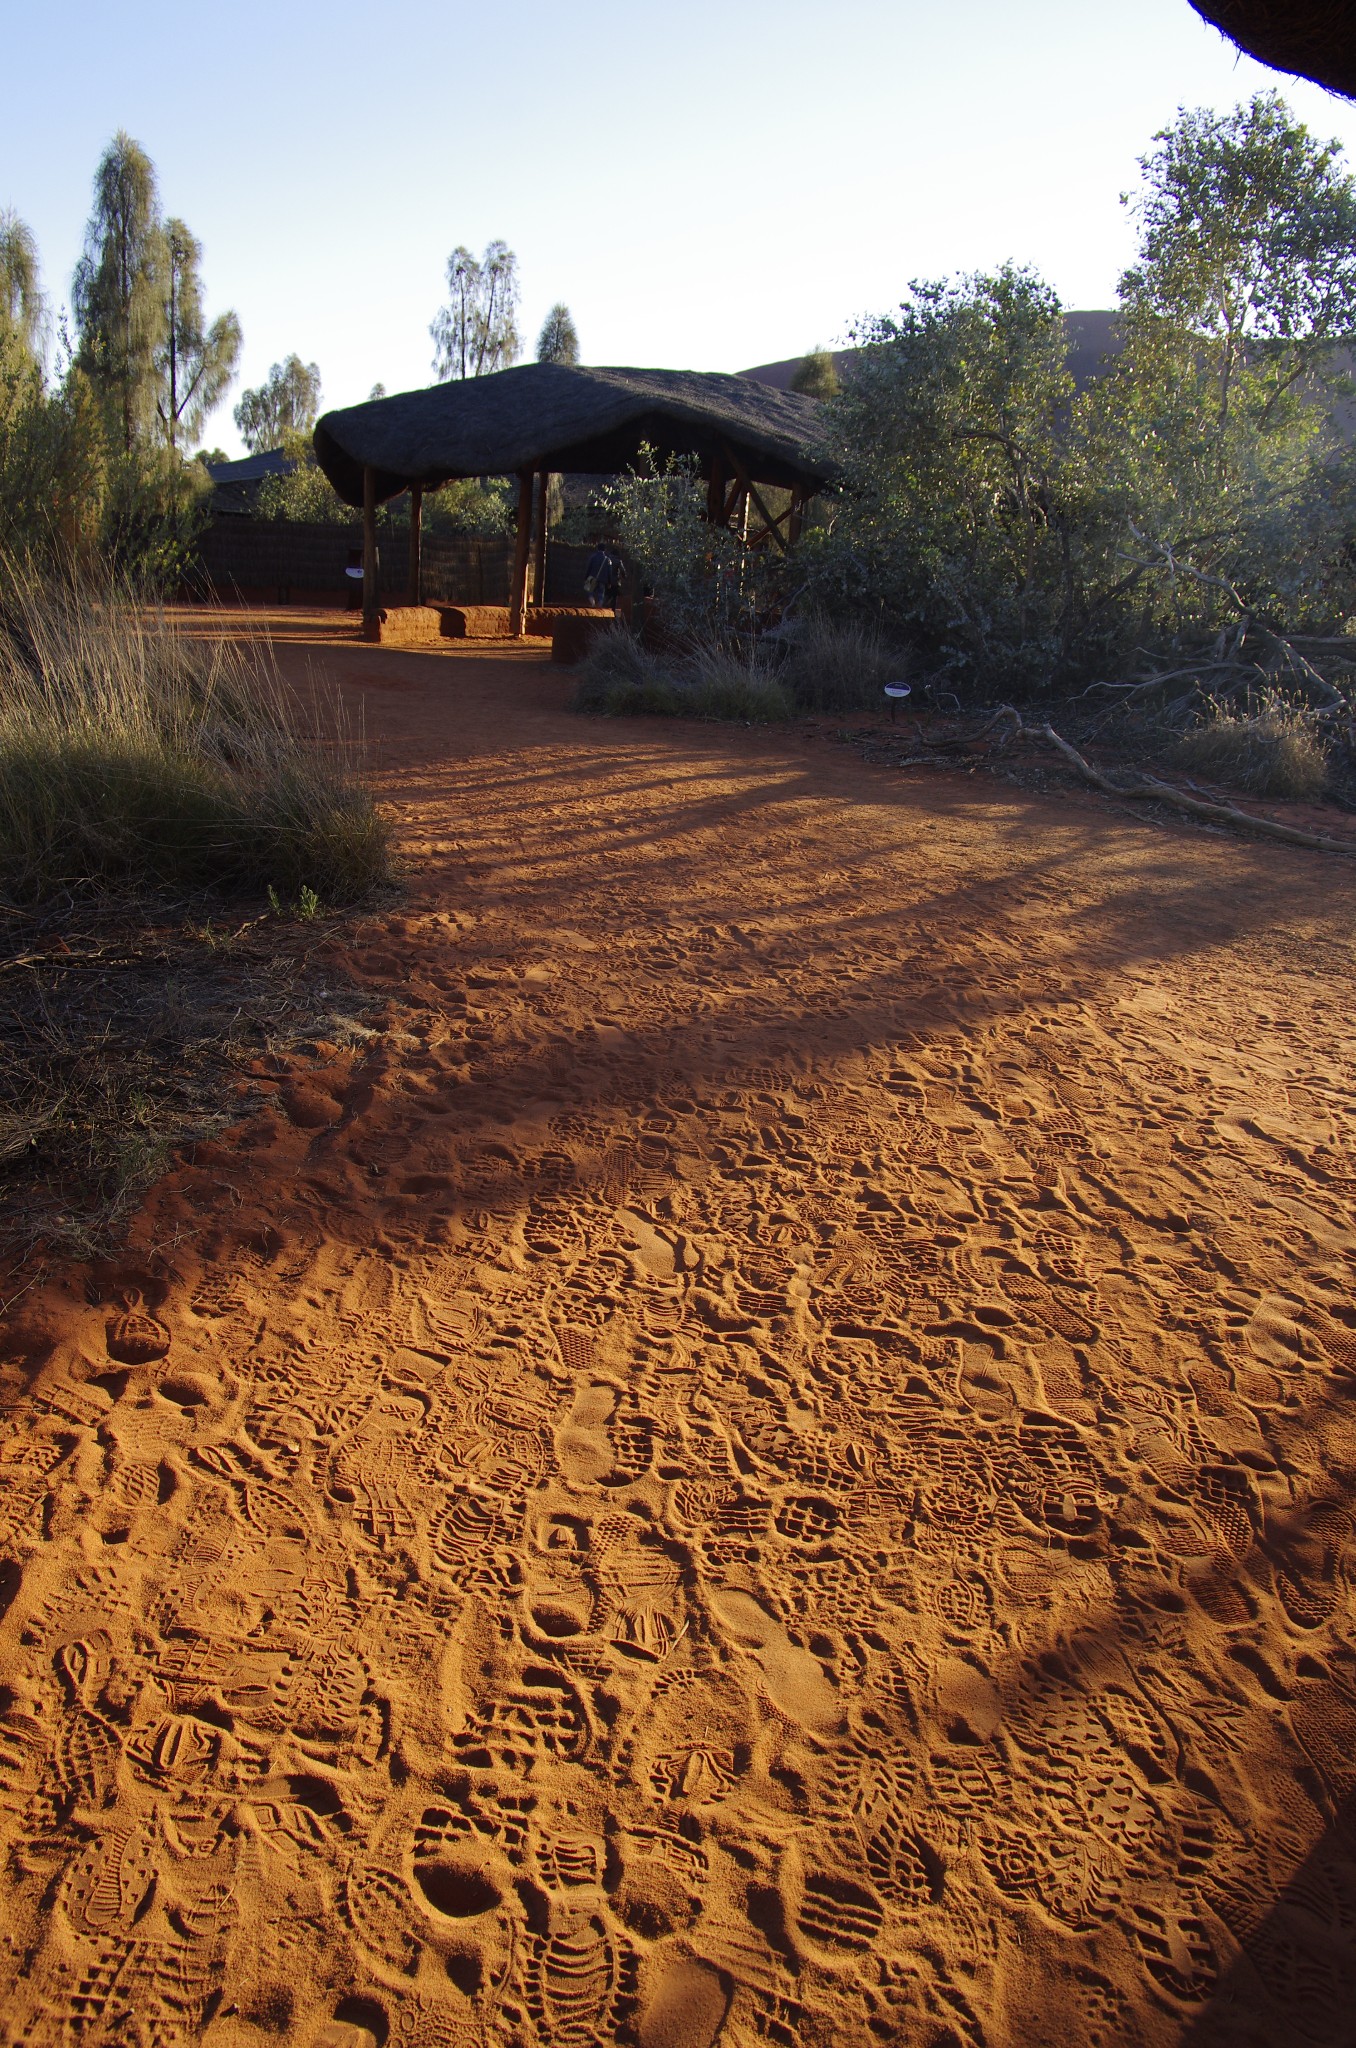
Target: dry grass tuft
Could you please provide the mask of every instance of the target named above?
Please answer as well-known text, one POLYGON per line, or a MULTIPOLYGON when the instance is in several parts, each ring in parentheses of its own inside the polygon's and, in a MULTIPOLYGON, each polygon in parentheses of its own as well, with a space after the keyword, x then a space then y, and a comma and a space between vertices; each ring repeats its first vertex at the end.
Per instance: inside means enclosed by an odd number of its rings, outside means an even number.
POLYGON ((48 582, 0 561, 0 892, 12 902, 32 904, 89 890, 275 890, 289 897, 311 889, 327 904, 354 900, 386 874, 388 831, 341 748, 320 746, 265 648, 187 637, 164 612, 137 606, 127 592, 48 582))
POLYGON ((1305 712, 1277 699, 1255 714, 1242 714, 1219 710, 1179 740, 1171 752, 1172 764, 1210 780, 1268 797, 1313 801, 1323 796, 1329 780, 1329 763, 1321 735, 1305 712))
POLYGON ((641 646, 623 625, 599 633, 579 671, 574 709, 605 715, 641 714, 766 723, 807 716, 881 708, 884 684, 906 674, 907 657, 889 649, 872 626, 813 617, 789 622, 765 640, 750 644, 692 641, 685 647, 655 653, 641 646))
POLYGON ((875 626, 855 621, 836 621, 818 614, 797 623, 779 679, 792 697, 797 711, 812 714, 830 714, 881 708, 885 683, 907 679, 909 658, 888 647, 875 626))
POLYGON ((575 710, 598 715, 650 715, 737 721, 760 724, 784 720, 794 715, 794 705, 769 664, 756 653, 703 644, 658 655, 642 647, 624 626, 600 631, 580 668, 573 703, 575 710))

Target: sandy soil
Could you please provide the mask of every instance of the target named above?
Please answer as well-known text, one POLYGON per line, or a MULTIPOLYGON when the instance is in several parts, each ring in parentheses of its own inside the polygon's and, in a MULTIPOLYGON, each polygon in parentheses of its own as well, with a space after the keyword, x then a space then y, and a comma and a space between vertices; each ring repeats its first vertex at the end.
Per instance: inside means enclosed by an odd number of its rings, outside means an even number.
POLYGON ((0 1450, 0 2042, 404 2044, 785 2048, 808 2044, 1349 2043, 1356 1977, 1356 1632, 1350 1607, 1356 1383, 1351 871, 1332 859, 1121 815, 1094 797, 1044 798, 979 777, 891 774, 820 738, 569 718, 567 677, 532 652, 400 654, 347 646, 322 656, 365 712, 411 869, 407 897, 351 941, 351 975, 387 999, 365 1051, 318 1045, 305 1071, 260 1072, 267 1100, 153 1193, 117 1268, 59 1276, 10 1315, 0 1450))

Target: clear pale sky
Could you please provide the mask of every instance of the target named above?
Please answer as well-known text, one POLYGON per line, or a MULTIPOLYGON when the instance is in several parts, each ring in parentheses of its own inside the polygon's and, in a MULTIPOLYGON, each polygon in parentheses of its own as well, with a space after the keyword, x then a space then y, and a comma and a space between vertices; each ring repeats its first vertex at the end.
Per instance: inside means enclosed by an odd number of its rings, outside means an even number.
MULTIPOLYGON (((164 210, 182 215, 202 241, 209 312, 233 305, 245 330, 241 384, 255 383, 289 350, 320 364, 327 406, 431 382, 430 320, 442 299, 448 250, 502 236, 518 254, 527 352, 552 301, 572 307, 586 362, 734 370, 842 340, 854 316, 896 305, 909 280, 1019 260, 1036 265, 1071 307, 1108 305, 1132 245, 1119 194, 1136 182, 1136 159, 1180 105, 1225 108, 1272 84, 1319 134, 1339 136, 1356 162, 1356 107, 1243 60, 1181 0, 1098 6, 1086 0, 950 0, 780 0, 780 5, 636 0, 629 6, 467 5, 464 0, 403 0, 398 8, 336 0, 243 0, 207 17, 162 0, 36 7, 2 0, 0 29, 7 83, 0 135, 0 195, 36 232, 50 299, 67 302, 99 153, 120 125, 145 147, 158 169, 164 210)), ((205 429, 208 442, 240 447, 230 414, 239 384, 205 429)))

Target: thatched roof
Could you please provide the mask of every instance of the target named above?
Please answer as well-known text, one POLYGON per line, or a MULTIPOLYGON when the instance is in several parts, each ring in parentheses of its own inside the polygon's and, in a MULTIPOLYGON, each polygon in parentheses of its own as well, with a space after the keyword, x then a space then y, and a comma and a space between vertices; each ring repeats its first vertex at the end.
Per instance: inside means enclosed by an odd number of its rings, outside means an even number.
POLYGON ((1191 0, 1195 10, 1249 55, 1273 68, 1306 78, 1348 97, 1356 97, 1356 0, 1191 0))
POLYGON ((456 478, 506 474, 545 468, 557 473, 615 474, 632 467, 644 442, 660 457, 695 454, 703 463, 724 451, 734 454, 757 483, 818 489, 833 467, 819 449, 821 409, 817 401, 726 374, 622 368, 588 368, 539 363, 370 401, 323 415, 314 430, 319 465, 343 500, 362 504, 364 465, 376 469, 378 499, 392 498, 413 483, 433 487, 456 478))

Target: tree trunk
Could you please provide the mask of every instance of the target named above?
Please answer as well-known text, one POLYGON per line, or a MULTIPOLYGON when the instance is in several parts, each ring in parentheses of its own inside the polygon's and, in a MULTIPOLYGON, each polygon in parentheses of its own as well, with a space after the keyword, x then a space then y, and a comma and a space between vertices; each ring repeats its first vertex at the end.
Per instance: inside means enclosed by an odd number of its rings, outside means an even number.
POLYGON ((374 468, 365 464, 363 474, 364 490, 363 521, 363 633, 375 633, 378 625, 378 609, 376 523, 376 480, 374 468))
POLYGON ((422 525, 422 485, 411 485, 410 500, 408 603, 416 606, 422 604, 422 559, 421 555, 422 525))
POLYGON ((510 599, 510 636, 516 638, 524 637, 526 620, 526 598, 532 524, 532 510, 534 475, 530 469, 519 473, 516 538, 510 599))

